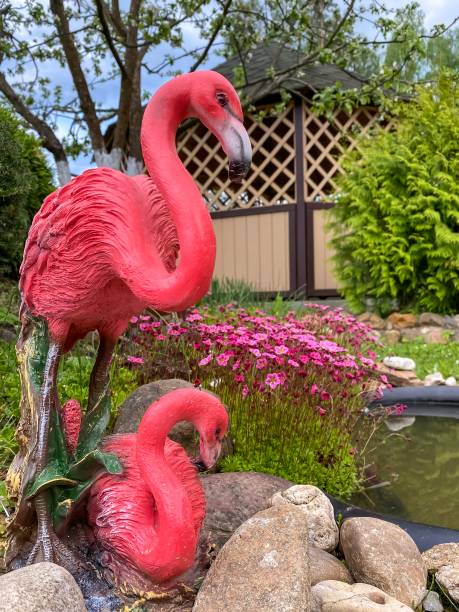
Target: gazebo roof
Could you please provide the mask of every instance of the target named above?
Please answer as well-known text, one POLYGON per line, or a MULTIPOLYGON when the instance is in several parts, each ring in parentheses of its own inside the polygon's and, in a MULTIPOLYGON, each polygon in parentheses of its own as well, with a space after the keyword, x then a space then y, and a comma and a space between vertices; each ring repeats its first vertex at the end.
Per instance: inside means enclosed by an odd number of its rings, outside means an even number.
MULTIPOLYGON (((245 55, 245 63, 246 73, 248 83, 241 88, 251 102, 257 102, 266 97, 278 93, 283 89, 313 94, 339 82, 343 89, 360 88, 366 80, 350 71, 346 71, 332 64, 312 64, 293 70, 302 60, 303 54, 280 43, 272 42, 260 45, 245 55), (271 67, 278 73, 286 72, 274 82, 270 79, 266 80, 267 72, 271 67)), ((234 70, 242 64, 239 56, 235 56, 213 68, 230 80, 234 82, 234 70)))

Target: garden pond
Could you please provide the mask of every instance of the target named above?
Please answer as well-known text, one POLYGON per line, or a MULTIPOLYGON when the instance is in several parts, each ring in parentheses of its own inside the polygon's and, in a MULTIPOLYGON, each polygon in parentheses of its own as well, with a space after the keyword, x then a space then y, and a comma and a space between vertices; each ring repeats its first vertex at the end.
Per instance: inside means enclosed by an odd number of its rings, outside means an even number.
POLYGON ((459 415, 449 412, 449 416, 413 416, 409 414, 402 417, 388 417, 386 424, 377 431, 365 457, 367 482, 365 491, 352 495, 351 503, 371 511, 411 521, 459 530, 459 423, 459 415))

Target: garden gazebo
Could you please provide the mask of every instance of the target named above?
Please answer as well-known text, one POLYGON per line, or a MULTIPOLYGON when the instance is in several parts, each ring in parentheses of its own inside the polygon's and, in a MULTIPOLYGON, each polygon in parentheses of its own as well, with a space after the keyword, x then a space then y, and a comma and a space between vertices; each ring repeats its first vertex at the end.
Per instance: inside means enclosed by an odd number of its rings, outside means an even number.
MULTIPOLYGON (((265 80, 267 69, 273 65, 278 72, 298 65, 298 53, 284 46, 273 43, 256 48, 244 67, 248 84, 242 91, 256 112, 245 112, 245 120, 253 147, 253 164, 246 181, 239 187, 232 186, 227 177, 227 160, 216 138, 202 125, 196 122, 184 125, 177 138, 178 150, 181 158, 199 186, 213 218, 217 239, 217 256, 215 277, 236 279, 248 282, 261 292, 291 294, 307 297, 336 296, 337 289, 330 259, 331 254, 325 224, 326 210, 333 206, 331 196, 335 188, 335 178, 342 170, 337 159, 346 149, 356 147, 356 136, 367 131, 378 122, 378 113, 375 107, 359 107, 350 114, 336 109, 331 119, 318 116, 311 111, 311 98, 315 93, 339 82, 346 89, 362 87, 362 79, 333 65, 320 65, 304 67, 298 77, 289 75, 281 86, 292 95, 279 113, 271 112, 281 98, 281 90, 265 80)), ((214 68, 232 81, 240 63, 239 58, 235 57, 214 68)))

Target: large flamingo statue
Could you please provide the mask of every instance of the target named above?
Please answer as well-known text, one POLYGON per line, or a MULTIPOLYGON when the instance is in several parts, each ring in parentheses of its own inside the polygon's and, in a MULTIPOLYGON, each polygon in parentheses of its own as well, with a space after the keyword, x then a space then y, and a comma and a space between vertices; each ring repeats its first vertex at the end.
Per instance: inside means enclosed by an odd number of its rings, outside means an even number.
MULTIPOLYGON (((20 279, 22 338, 30 337, 28 330, 37 320, 46 322, 49 341, 46 362, 39 377, 42 381, 36 417, 30 429, 32 438, 15 463, 28 463, 27 469, 11 469, 10 487, 18 498, 25 495, 24 481, 31 481, 47 468, 50 424, 57 409, 57 373, 61 355, 92 330, 97 330, 100 338, 99 349, 90 380, 86 417, 91 415, 104 395, 108 382, 108 368, 117 339, 127 328, 130 318, 148 305, 163 311, 180 311, 194 304, 208 291, 215 260, 215 239, 211 220, 198 189, 177 155, 174 136, 178 125, 188 117, 197 117, 217 136, 229 158, 229 174, 232 181, 241 182, 250 165, 251 149, 249 138, 243 126, 240 101, 231 84, 222 76, 212 70, 178 76, 161 87, 146 107, 141 130, 142 150, 148 174, 130 177, 107 167, 89 170, 48 196, 34 219, 26 244, 20 279)), ((68 564, 68 551, 53 531, 48 506, 48 490, 38 490, 33 498, 38 524, 36 543, 29 557, 29 562, 44 560, 68 564)), ((25 513, 18 504, 16 532, 21 532, 20 517, 25 513)), ((23 381, 23 403, 28 388, 23 381)))
POLYGON ((148 408, 136 434, 122 434, 108 437, 103 448, 118 455, 123 465, 123 473, 119 475, 103 474, 92 486, 88 503, 88 524, 93 528, 95 539, 103 551, 103 563, 111 569, 118 583, 135 586, 136 578, 142 583, 142 573, 159 585, 182 574, 193 565, 201 525, 205 514, 205 497, 195 469, 182 447, 167 437, 168 432, 180 420, 192 421, 200 435, 200 460, 207 469, 215 463, 220 453, 221 441, 227 430, 228 417, 225 409, 216 396, 194 389, 178 389, 164 396, 148 408))

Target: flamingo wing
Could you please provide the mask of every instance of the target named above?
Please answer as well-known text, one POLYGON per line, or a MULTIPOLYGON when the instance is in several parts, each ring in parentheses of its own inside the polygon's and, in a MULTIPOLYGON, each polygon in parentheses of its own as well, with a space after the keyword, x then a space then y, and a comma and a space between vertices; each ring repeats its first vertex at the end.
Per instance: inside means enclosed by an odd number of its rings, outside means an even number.
POLYGON ((166 204, 151 178, 145 176, 129 177, 108 167, 89 170, 48 196, 33 221, 25 247, 20 284, 23 300, 34 313, 50 319, 84 319, 85 311, 95 310, 93 305, 106 302, 105 288, 112 282, 136 271, 160 268, 170 271, 174 268, 178 252, 177 234, 166 204), (93 296, 97 291, 102 294, 99 301, 93 296))

